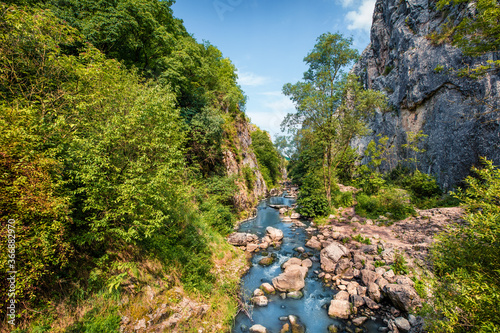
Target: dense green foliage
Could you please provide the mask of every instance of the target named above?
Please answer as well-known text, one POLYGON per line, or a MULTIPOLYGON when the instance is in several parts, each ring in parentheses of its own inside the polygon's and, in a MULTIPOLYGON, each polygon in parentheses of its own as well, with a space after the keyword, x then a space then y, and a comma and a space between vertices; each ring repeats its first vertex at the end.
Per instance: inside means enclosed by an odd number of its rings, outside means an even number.
POLYGON ((252 148, 254 149, 259 165, 261 172, 268 187, 272 187, 277 186, 281 176, 280 165, 281 167, 281 158, 278 152, 274 146, 267 132, 257 129, 251 133, 252 143, 252 148))
MULTIPOLYGON (((134 260, 157 258, 179 278, 187 289, 210 293, 214 282, 210 233, 226 234, 232 229, 237 211, 233 201, 236 179, 227 176, 222 157, 234 138, 227 130, 238 119, 245 119, 242 110, 245 99, 236 81, 235 67, 213 45, 197 43, 185 30, 180 21, 172 16, 171 1, 148 0, 70 1, 11 1, 28 7, 0 4, 0 197, 1 225, 4 230, 10 218, 16 221, 16 253, 19 312, 28 318, 27 308, 39 307, 63 297, 80 300, 93 291, 117 289, 128 276, 130 268, 116 267, 116 261, 123 251, 137 252, 134 260)), ((5 275, 8 259, 4 250, 1 254, 0 313, 4 313, 8 287, 5 275)), ((272 181, 278 178, 275 161, 262 154, 262 162, 267 168, 272 181)), ((116 318, 111 315, 97 325, 116 326, 116 318)), ((254 179, 249 176, 247 186, 253 186, 254 179)), ((7 238, 1 237, 1 245, 6 247, 7 238)))
MULTIPOLYGON (((304 80, 293 85, 289 83, 283 86, 283 93, 290 97, 297 107, 297 113, 287 115, 281 126, 290 130, 295 136, 296 149, 290 164, 291 170, 290 175, 295 178, 300 178, 308 174, 314 175, 314 192, 322 188, 329 208, 332 204, 332 195, 336 185, 336 179, 340 174, 349 173, 355 159, 350 144, 355 138, 369 133, 365 122, 377 107, 384 107, 384 99, 383 94, 370 90, 363 89, 356 77, 344 73, 345 68, 358 58, 357 51, 351 48, 352 40, 345 38, 338 34, 325 33, 318 38, 315 47, 303 60, 309 65, 308 71, 304 73, 304 80), (319 182, 318 175, 322 178, 319 182)), ((306 194, 303 193, 298 202, 299 205, 305 204, 306 194)))
POLYGON ((356 199, 357 199, 356 211, 359 215, 374 219, 376 219, 380 216, 384 216, 388 215, 391 219, 397 220, 401 220, 415 213, 413 206, 410 202, 409 197, 404 190, 392 188, 386 188, 378 192, 378 194, 369 196, 363 193, 357 195, 356 199))
POLYGON ((455 17, 449 17, 450 21, 445 25, 441 34, 434 32, 433 39, 444 38, 451 38, 452 44, 462 49, 467 55, 476 56, 489 52, 500 50, 500 6, 496 0, 480 0, 472 2, 468 0, 441 0, 437 2, 437 7, 440 11, 453 6, 458 7, 462 10, 466 10, 470 8, 472 15, 459 15, 458 24, 452 24, 455 17))
POLYGON ((467 187, 464 191, 457 191, 456 196, 462 201, 467 213, 465 217, 465 223, 453 226, 439 237, 433 251, 434 265, 438 279, 434 291, 437 316, 433 324, 433 330, 441 332, 497 332, 500 328, 500 196, 500 169, 494 167, 490 161, 484 160, 484 168, 474 170, 476 177, 471 176, 466 179, 467 187))

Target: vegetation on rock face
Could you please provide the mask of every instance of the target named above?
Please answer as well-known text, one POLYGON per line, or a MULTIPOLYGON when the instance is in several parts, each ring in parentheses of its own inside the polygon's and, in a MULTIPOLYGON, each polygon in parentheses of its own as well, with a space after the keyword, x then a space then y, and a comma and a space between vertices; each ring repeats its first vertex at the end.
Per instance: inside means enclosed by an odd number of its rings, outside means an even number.
MULTIPOLYGON (((444 36, 448 36, 451 40, 453 45, 462 48, 467 55, 476 56, 489 52, 500 50, 500 7, 497 1, 493 0, 481 0, 472 2, 464 0, 440 0, 437 4, 438 11, 447 8, 460 6, 464 9, 467 5, 467 15, 462 15, 455 26, 447 25, 441 35, 436 33, 433 37, 444 36)), ((451 19, 456 19, 452 15, 451 19)))
POLYGON ((281 177, 281 172, 280 168, 281 164, 281 158, 277 150, 274 146, 267 132, 256 129, 251 133, 252 142, 252 146, 255 152, 259 165, 262 174, 266 183, 269 187, 273 187, 277 185, 281 177))
MULTIPOLYGON (((88 321, 88 330, 98 331, 119 325, 118 312, 128 311, 130 304, 117 301, 125 294, 131 296, 148 284, 156 285, 162 293, 178 285, 186 291, 218 299, 223 306, 213 306, 214 311, 225 311, 222 316, 233 315, 237 277, 216 285, 216 280, 225 275, 222 262, 234 264, 233 273, 238 271, 239 257, 221 245, 223 236, 232 229, 237 211, 234 205, 235 179, 227 176, 222 154, 233 138, 226 130, 242 115, 245 98, 237 83, 234 66, 213 45, 197 43, 185 30, 180 21, 172 16, 171 1, 138 1, 122 0, 107 2, 89 1, 0 2, 0 195, 1 227, 6 229, 9 218, 16 221, 17 306, 20 327, 30 322, 54 331, 99 312, 100 321, 88 321), (219 248, 215 257, 214 243, 219 248), (51 314, 43 318, 38 313, 51 314)), ((1 251, 0 313, 4 321, 8 286, 6 278, 7 252, 1 251)), ((263 157, 272 180, 277 179, 279 171, 263 157)), ((255 180, 249 175, 246 186, 251 187, 255 180)), ((1 237, 0 245, 7 247, 7 238, 1 237)))

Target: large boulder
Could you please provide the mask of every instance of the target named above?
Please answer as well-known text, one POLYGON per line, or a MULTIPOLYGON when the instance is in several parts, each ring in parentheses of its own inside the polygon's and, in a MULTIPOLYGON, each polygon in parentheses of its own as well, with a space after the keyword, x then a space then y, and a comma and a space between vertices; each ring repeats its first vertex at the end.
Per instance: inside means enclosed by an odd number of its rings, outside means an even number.
POLYGON ((411 311, 417 307, 421 306, 421 302, 420 298, 413 287, 409 285, 393 284, 389 284, 384 287, 384 291, 387 296, 398 309, 408 312, 411 311))
POLYGON ((329 307, 328 311, 328 315, 333 318, 348 319, 351 314, 351 305, 349 301, 343 300, 332 300, 329 307))
POLYGON ((312 237, 310 240, 309 239, 305 245, 305 246, 313 249, 320 250, 322 249, 322 245, 320 241, 315 237, 312 237))
POLYGON ((284 235, 282 230, 271 227, 267 227, 266 230, 266 235, 270 237, 272 241, 277 242, 281 241, 283 239, 284 235))
POLYGON ((302 260, 298 258, 290 258, 290 259, 286 261, 286 262, 282 264, 282 269, 285 270, 290 266, 295 265, 301 266, 302 262, 302 260))
POLYGON ((307 268, 299 265, 289 265, 282 274, 272 280, 272 283, 275 289, 282 292, 298 291, 304 288, 305 284, 305 278, 307 274, 308 270, 307 268))
POLYGON ((228 241, 231 245, 238 246, 245 246, 249 243, 257 242, 259 238, 255 235, 247 233, 242 233, 237 232, 230 234, 228 237, 228 241))
POLYGON ((373 271, 365 269, 364 269, 360 271, 361 277, 361 279, 364 285, 367 286, 371 283, 374 283, 380 276, 378 275, 373 271))
POLYGON ((322 250, 321 249, 320 255, 321 267, 323 271, 328 272, 332 272, 335 270, 336 264, 342 257, 348 254, 347 248, 339 243, 333 242, 322 250))

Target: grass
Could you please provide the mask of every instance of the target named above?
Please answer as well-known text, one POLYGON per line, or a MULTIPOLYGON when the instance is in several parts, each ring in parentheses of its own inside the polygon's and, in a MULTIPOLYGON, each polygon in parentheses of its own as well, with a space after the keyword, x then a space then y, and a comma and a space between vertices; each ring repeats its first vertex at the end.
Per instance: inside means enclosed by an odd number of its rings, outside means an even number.
MULTIPOLYGON (((185 289, 181 280, 182 268, 175 265, 167 265, 158 260, 149 259, 133 262, 114 262, 114 267, 133 267, 135 272, 130 269, 123 268, 128 273, 126 278, 122 279, 116 288, 109 288, 105 285, 97 292, 84 292, 84 297, 75 301, 69 296, 49 305, 43 310, 43 314, 30 323, 26 323, 14 332, 18 333, 37 332, 74 333, 78 332, 93 333, 118 332, 122 316, 128 317, 132 324, 142 319, 149 320, 148 314, 153 313, 165 304, 167 318, 174 312, 168 309, 175 307, 183 298, 188 298, 195 303, 211 305, 202 318, 196 316, 180 321, 176 327, 183 332, 196 332, 203 327, 208 333, 214 330, 218 332, 229 331, 238 307, 239 282, 248 264, 245 253, 224 242, 222 236, 214 233, 209 236, 213 262, 211 273, 215 279, 209 292, 201 292, 194 289, 185 289)), ((125 259, 131 259, 125 254, 119 254, 125 259)))
POLYGON ((362 236, 359 234, 357 235, 352 237, 352 239, 356 241, 367 245, 371 245, 371 240, 368 238, 366 238, 362 236))
POLYGON ((409 273, 409 269, 407 265, 407 262, 404 256, 401 252, 397 251, 395 251, 394 259, 394 263, 391 266, 396 275, 405 275, 409 273))

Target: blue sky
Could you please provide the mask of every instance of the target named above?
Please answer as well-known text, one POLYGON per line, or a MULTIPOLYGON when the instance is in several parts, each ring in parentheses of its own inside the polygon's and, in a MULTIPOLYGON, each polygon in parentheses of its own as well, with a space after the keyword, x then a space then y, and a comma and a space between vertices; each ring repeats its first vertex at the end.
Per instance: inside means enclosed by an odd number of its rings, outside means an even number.
POLYGON ((254 124, 274 135, 280 132, 280 124, 287 113, 294 112, 293 103, 281 93, 284 83, 297 83, 307 69, 302 60, 314 46, 317 37, 326 32, 339 32, 348 37, 353 37, 355 47, 361 52, 369 44, 369 33, 375 0, 178 0, 173 6, 174 16, 183 20, 188 31, 200 42, 206 40, 220 49, 225 57, 229 57, 238 70, 239 82, 248 99, 245 111, 254 124))

